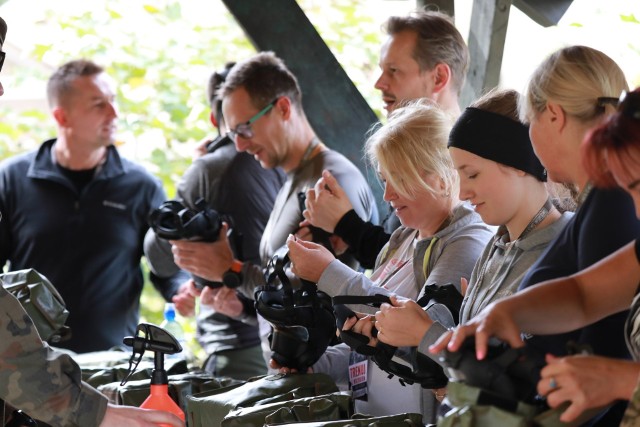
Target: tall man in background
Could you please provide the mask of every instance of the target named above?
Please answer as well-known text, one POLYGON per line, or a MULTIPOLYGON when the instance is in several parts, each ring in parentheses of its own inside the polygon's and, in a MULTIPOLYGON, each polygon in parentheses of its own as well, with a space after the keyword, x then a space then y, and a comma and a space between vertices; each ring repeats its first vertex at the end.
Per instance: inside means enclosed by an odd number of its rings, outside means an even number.
MULTIPOLYGON (((444 110, 455 116, 460 115, 459 98, 466 76, 469 60, 468 49, 463 38, 448 15, 433 11, 419 11, 409 15, 390 17, 384 25, 388 36, 381 48, 380 64, 381 74, 375 84, 376 89, 380 90, 385 108, 390 115, 402 102, 424 98, 432 99, 444 110)), ((311 224, 342 237, 363 267, 372 268, 379 252, 389 239, 391 232, 399 226, 399 222, 392 210, 384 222, 384 228, 364 221, 356 214, 341 188, 330 174, 325 174, 313 189, 307 193, 307 210, 305 216, 311 224)))

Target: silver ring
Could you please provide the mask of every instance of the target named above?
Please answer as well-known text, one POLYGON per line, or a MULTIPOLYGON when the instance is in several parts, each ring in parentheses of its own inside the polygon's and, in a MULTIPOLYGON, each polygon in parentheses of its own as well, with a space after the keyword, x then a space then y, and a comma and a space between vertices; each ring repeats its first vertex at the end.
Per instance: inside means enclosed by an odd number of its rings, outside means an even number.
POLYGON ((558 386, 558 384, 555 378, 553 377, 551 377, 549 381, 549 386, 552 390, 557 388, 558 386))

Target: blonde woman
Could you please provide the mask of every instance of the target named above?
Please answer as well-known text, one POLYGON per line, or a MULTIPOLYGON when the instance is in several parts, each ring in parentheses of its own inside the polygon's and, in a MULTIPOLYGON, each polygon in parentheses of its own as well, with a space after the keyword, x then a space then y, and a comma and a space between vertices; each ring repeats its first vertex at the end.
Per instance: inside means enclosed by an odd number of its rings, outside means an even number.
MULTIPOLYGON (((461 276, 468 279, 479 255, 493 233, 492 229, 484 224, 468 203, 461 203, 458 198, 458 178, 446 148, 451 120, 431 102, 421 101, 396 110, 390 115, 388 123, 380 128, 367 142, 366 151, 368 158, 378 171, 385 188, 384 197, 393 207, 402 224, 379 254, 371 279, 346 267, 319 245, 289 239, 288 243, 294 271, 298 276, 318 283, 318 288, 332 295, 354 295, 393 294, 412 299, 419 298, 424 285, 454 283, 459 285, 461 276)), ((431 418, 435 411, 432 392, 424 392, 419 385, 401 386, 397 378, 389 379, 387 374, 372 363, 365 363, 367 400, 356 400, 356 408, 358 412, 382 415, 404 412, 420 412, 431 418)), ((314 371, 331 373, 338 381, 346 378, 350 366, 364 362, 353 356, 350 364, 348 350, 343 345, 329 350, 314 367, 314 371)), ((371 322, 365 318, 352 326, 355 332, 370 333, 371 322)))

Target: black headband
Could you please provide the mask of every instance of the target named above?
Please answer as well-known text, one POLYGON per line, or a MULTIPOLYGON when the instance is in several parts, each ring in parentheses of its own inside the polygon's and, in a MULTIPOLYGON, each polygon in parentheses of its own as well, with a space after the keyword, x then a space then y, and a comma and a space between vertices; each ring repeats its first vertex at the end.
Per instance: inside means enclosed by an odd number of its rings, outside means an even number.
POLYGON ((543 182, 547 180, 546 171, 535 154, 529 136, 528 127, 505 116, 475 108, 469 107, 463 112, 454 125, 449 136, 448 147, 456 147, 493 161, 518 169, 532 175, 539 180, 543 182))

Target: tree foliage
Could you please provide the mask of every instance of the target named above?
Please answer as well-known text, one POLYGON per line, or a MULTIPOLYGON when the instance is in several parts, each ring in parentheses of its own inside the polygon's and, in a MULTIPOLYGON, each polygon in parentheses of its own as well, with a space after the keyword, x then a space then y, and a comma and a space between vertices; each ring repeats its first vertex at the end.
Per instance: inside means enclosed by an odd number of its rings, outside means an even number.
MULTIPOLYGON (((176 182, 190 162, 192 146, 212 132, 206 95, 206 85, 209 75, 229 60, 238 60, 249 56, 255 51, 221 1, 183 2, 172 0, 137 1, 123 0, 95 0, 67 14, 60 13, 56 2, 50 2, 37 21, 36 41, 28 56, 31 61, 49 65, 20 69, 15 74, 14 86, 27 85, 44 82, 55 67, 71 59, 88 58, 105 67, 107 72, 117 82, 117 101, 120 117, 117 143, 121 151, 145 165, 162 180, 169 196, 174 195, 176 182), (198 15, 187 9, 196 4, 203 9, 198 15)), ((381 35, 379 25, 372 17, 364 15, 365 0, 352 1, 345 3, 306 0, 301 2, 309 17, 366 97, 378 97, 371 86, 371 73, 377 69, 377 58, 381 35)), ((32 109, 18 111, 0 108, 0 160, 30 149, 56 134, 54 124, 47 111, 32 109)), ((146 283, 142 299, 142 317, 157 324, 161 321, 163 301, 146 283)))

